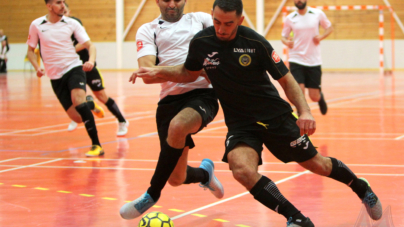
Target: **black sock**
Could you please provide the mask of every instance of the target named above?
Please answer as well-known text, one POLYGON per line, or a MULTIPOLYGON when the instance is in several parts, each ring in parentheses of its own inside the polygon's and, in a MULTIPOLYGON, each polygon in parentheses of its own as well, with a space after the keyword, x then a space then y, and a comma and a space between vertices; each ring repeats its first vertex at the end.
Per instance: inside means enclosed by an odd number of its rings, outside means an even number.
POLYGON ((89 136, 91 138, 92 142, 93 145, 97 145, 101 146, 99 140, 97 131, 94 119, 94 117, 86 102, 75 107, 77 111, 81 116, 83 122, 85 126, 89 136))
POLYGON ((88 106, 90 109, 90 110, 94 110, 95 108, 95 106, 94 101, 88 101, 86 102, 88 106))
POLYGON ((330 157, 332 164, 332 169, 331 174, 327 177, 334 179, 347 185, 358 195, 360 199, 363 199, 366 191, 368 188, 368 186, 366 182, 359 179, 357 177, 343 162, 334 158, 330 157))
POLYGON ((258 201, 267 207, 276 212, 282 215, 288 220, 291 216, 294 220, 299 219, 306 220, 306 217, 289 202, 280 192, 275 183, 265 176, 262 176, 258 182, 253 187, 250 192, 254 197, 258 201))
POLYGON ((118 121, 122 123, 122 122, 126 122, 125 118, 124 118, 115 102, 112 98, 109 98, 105 104, 109 110, 118 120, 118 121))
POLYGON ((205 170, 201 168, 196 168, 189 166, 187 166, 187 174, 184 184, 199 183, 199 182, 203 184, 207 183, 209 180, 209 173, 205 170))
POLYGON ((155 171, 153 176, 151 180, 151 186, 147 189, 148 194, 152 197, 155 202, 160 198, 161 192, 169 178, 171 174, 175 168, 183 152, 183 148, 179 149, 173 148, 165 141, 161 144, 161 150, 155 171))

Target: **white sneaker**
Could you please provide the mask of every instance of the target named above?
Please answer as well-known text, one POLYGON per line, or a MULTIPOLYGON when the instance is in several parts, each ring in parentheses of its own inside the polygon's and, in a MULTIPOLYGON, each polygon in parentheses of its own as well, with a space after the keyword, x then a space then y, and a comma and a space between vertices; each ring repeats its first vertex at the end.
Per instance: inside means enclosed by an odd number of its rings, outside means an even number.
POLYGON ((72 131, 76 129, 78 125, 75 121, 71 121, 71 123, 69 125, 67 130, 70 131, 72 131))
POLYGON ((118 129, 117 136, 123 136, 127 134, 128 130, 129 122, 127 121, 125 122, 119 122, 118 125, 118 129))

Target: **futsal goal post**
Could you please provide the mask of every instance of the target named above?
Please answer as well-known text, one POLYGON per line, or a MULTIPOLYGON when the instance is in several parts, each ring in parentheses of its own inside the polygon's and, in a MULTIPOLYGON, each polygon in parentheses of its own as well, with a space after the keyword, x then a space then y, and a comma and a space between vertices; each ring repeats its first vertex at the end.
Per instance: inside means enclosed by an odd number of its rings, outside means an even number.
MULTIPOLYGON (((344 5, 340 6, 311 6, 312 8, 316 8, 324 11, 355 10, 375 10, 379 11, 379 22, 378 26, 379 32, 378 31, 379 37, 379 69, 381 77, 385 74, 385 62, 384 55, 385 51, 384 44, 384 9, 389 10, 391 17, 391 55, 392 53, 391 60, 391 71, 395 71, 395 53, 394 49, 395 47, 394 43, 395 35, 395 31, 394 24, 395 20, 393 16, 394 11, 391 6, 375 5, 344 5)), ((294 11, 298 9, 293 6, 285 6, 282 11, 283 27, 287 15, 290 11, 294 11)), ((288 52, 288 48, 283 44, 283 59, 287 64, 289 55, 288 52)))

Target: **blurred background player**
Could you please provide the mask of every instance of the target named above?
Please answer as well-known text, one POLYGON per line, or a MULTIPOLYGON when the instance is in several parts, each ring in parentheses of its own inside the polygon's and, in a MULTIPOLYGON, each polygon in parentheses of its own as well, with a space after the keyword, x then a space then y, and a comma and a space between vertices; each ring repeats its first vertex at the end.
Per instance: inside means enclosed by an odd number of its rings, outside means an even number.
MULTIPOLYGON (((156 168, 149 187, 146 192, 137 199, 122 206, 120 213, 123 218, 128 219, 136 218, 147 210, 157 202, 167 181, 173 186, 178 186, 182 184, 199 183, 206 189, 210 190, 215 197, 221 199, 224 195, 223 187, 214 174, 214 163, 209 159, 203 159, 198 169, 187 165, 189 150, 195 146, 191 134, 196 134, 215 118, 219 108, 217 99, 211 84, 200 74, 196 81, 188 83, 173 82, 156 78, 142 80, 147 84, 160 83, 162 88, 156 114, 156 118, 161 150, 156 168)), ((136 37, 139 67, 166 66, 173 66, 184 63, 187 55, 189 44, 194 35, 203 29, 213 25, 212 16, 201 12, 183 14, 186 0, 156 0, 157 5, 160 9, 161 15, 151 22, 143 25, 138 29, 136 37)), ((132 75, 130 81, 135 82, 136 76, 132 75)))
POLYGON ((7 71, 7 60, 8 60, 6 55, 10 48, 9 47, 8 39, 6 35, 4 35, 4 33, 2 29, 0 29, 0 73, 6 73, 7 71))
POLYGON ((299 9, 293 12, 286 17, 282 34, 282 41, 289 49, 289 60, 291 73, 299 84, 304 94, 307 87, 308 89, 311 100, 318 103, 322 114, 325 115, 328 109, 321 88, 321 78, 322 74, 321 67, 322 62, 321 57, 320 41, 324 39, 332 33, 333 27, 323 11, 306 6, 308 0, 294 0, 295 6, 299 9), (321 36, 319 33, 319 25, 321 25, 325 30, 321 36), (293 37, 289 37, 292 31, 293 37))
POLYGON ((77 122, 84 122, 88 134, 92 141, 92 149, 86 153, 86 156, 99 156, 105 154, 99 140, 98 134, 93 115, 90 110, 103 115, 102 110, 91 100, 86 101, 86 77, 84 71, 91 71, 94 66, 96 52, 95 48, 83 27, 75 20, 64 16, 65 4, 65 0, 45 0, 46 6, 48 10, 48 14, 34 20, 31 24, 29 30, 27 55, 31 63, 35 69, 39 78, 46 74, 51 80, 51 84, 54 92, 63 107, 70 118, 77 122), (71 39, 73 35, 85 48, 89 49, 89 60, 83 64, 76 52, 71 39), (35 53, 35 49, 39 43, 41 56, 45 67, 45 70, 37 64, 37 58, 35 53))
MULTIPOLYGON (((106 94, 104 85, 104 81, 102 76, 100 72, 96 66, 96 62, 94 62, 94 66, 92 70, 85 72, 86 76, 87 84, 93 92, 93 93, 99 101, 106 105, 109 111, 117 118, 118 122, 118 127, 117 136, 123 136, 127 134, 128 130, 129 123, 123 116, 119 108, 114 100, 106 94)), ((74 36, 72 36, 72 39, 77 52, 83 62, 87 62, 89 59, 89 53, 87 49, 83 45, 78 43, 78 42, 74 36)), ((81 20, 75 17, 71 16, 71 12, 69 6, 65 1, 65 11, 64 15, 68 17, 72 18, 78 21, 82 25, 81 20)), ((77 122, 73 120, 68 127, 68 131, 73 131, 77 126, 77 122)), ((90 94, 87 98, 89 100, 94 100, 90 94)), ((104 117, 103 116, 98 117, 104 117)))

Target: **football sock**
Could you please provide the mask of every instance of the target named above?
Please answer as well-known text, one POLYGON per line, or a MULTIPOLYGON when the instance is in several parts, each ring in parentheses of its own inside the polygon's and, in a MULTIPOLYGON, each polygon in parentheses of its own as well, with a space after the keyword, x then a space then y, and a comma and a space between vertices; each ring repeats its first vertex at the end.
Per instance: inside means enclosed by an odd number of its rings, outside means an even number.
POLYGON ((165 140, 161 146, 161 150, 155 171, 153 176, 151 180, 151 185, 147 191, 148 193, 156 203, 162 193, 161 192, 169 178, 171 174, 175 168, 183 152, 183 148, 179 149, 174 148, 169 145, 165 140))
POLYGON ((112 98, 109 98, 105 104, 109 110, 118 120, 118 121, 122 123, 122 122, 126 122, 125 118, 124 118, 119 109, 116 103, 115 102, 112 98))
POLYGON ((90 110, 94 110, 95 109, 95 105, 94 101, 90 100, 92 101, 88 101, 86 102, 88 106, 90 109, 90 110))
POLYGON ((94 117, 86 102, 83 103, 75 107, 77 111, 80 115, 85 126, 88 134, 92 141, 92 144, 101 146, 101 145, 99 141, 97 130, 94 119, 94 117))
POLYGON ((209 180, 209 173, 205 170, 201 168, 196 168, 189 166, 187 166, 187 169, 186 174, 187 172, 186 178, 184 182, 184 184, 199 183, 199 182, 203 184, 207 183, 209 180))
POLYGON ((291 216, 295 220, 297 219, 306 220, 306 217, 289 202, 281 193, 277 187, 275 183, 265 176, 262 176, 258 182, 254 185, 250 192, 254 197, 258 201, 267 207, 276 212, 282 215, 288 220, 291 216))
POLYGON ((343 183, 349 186, 359 197, 359 198, 363 199, 366 191, 368 189, 368 185, 366 182, 359 179, 357 177, 343 162, 334 158, 330 157, 332 164, 332 169, 331 173, 328 177, 343 183))

